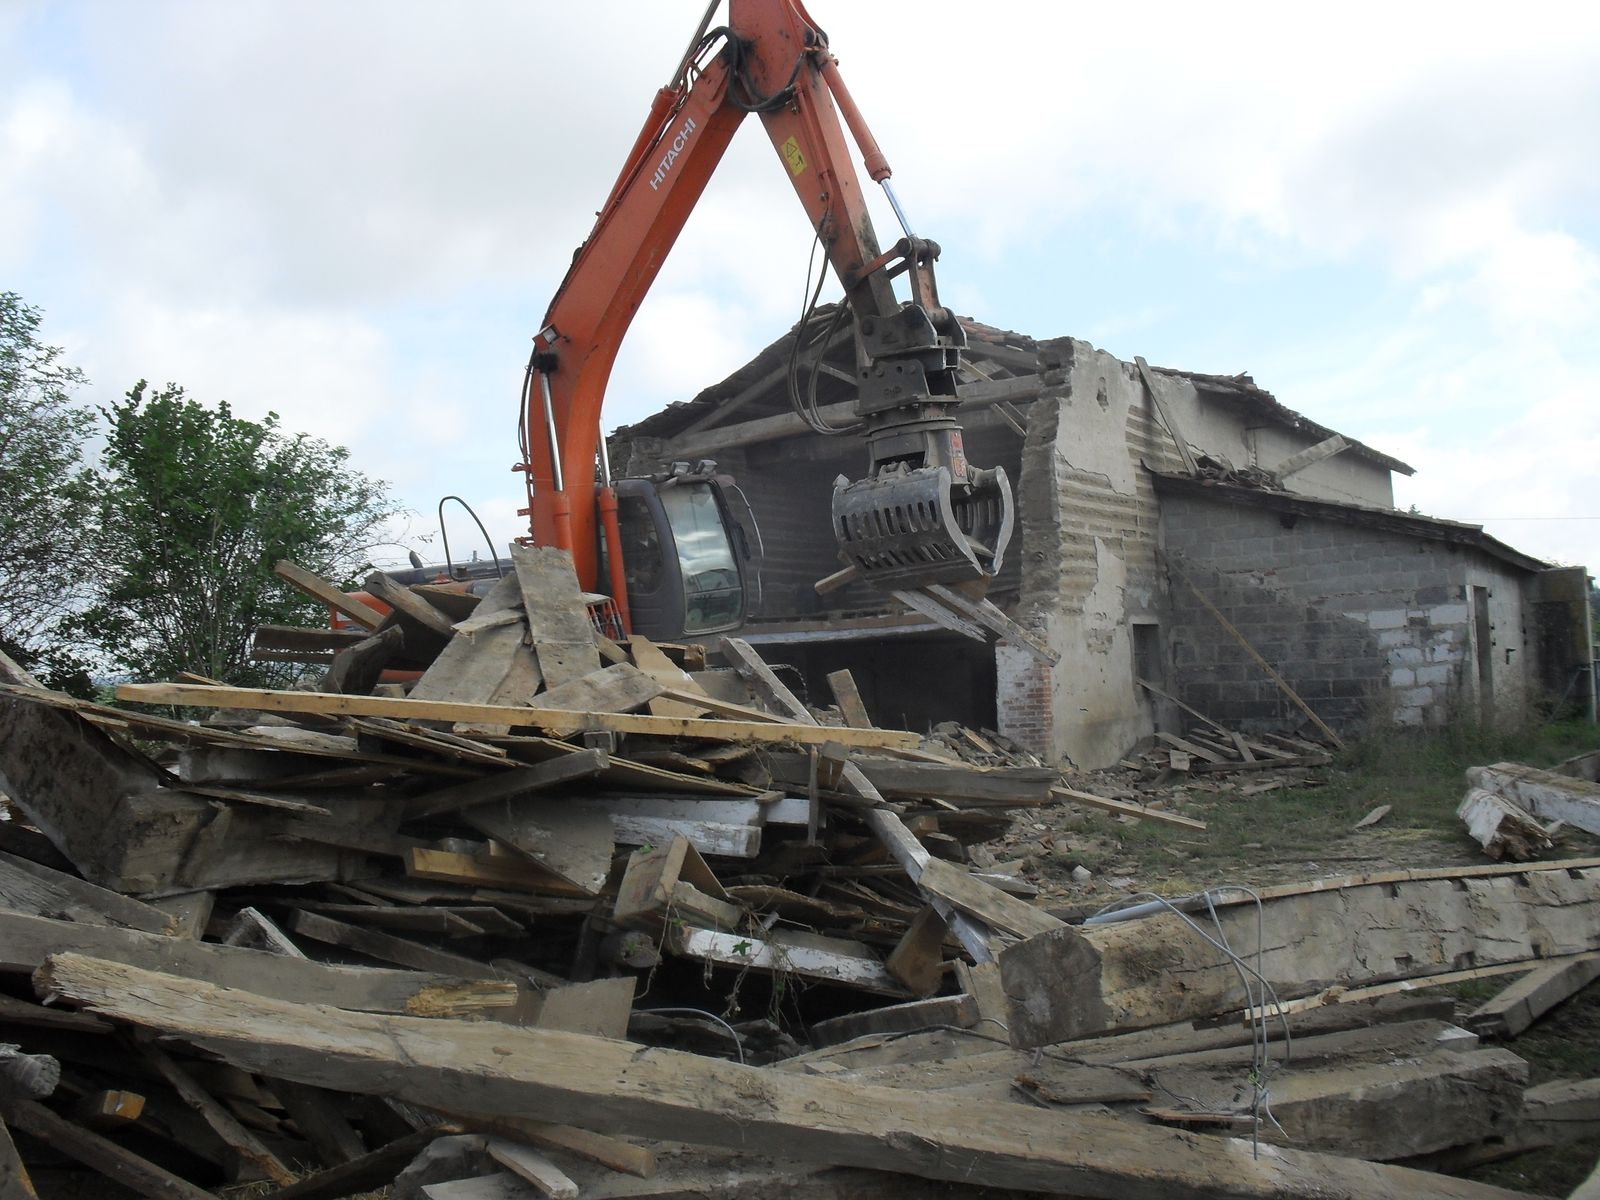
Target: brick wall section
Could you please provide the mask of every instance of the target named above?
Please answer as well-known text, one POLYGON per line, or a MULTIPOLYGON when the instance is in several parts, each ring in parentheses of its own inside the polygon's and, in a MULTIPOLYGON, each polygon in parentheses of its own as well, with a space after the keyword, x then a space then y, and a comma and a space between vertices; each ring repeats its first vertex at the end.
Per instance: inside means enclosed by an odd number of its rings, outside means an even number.
MULTIPOLYGON (((1503 606, 1494 649, 1522 646, 1515 601, 1520 589, 1514 574, 1470 548, 1301 516, 1288 528, 1276 512, 1169 495, 1163 499, 1163 530, 1166 549, 1237 628, 1331 726, 1349 729, 1366 717, 1377 699, 1397 724, 1439 725, 1477 698, 1475 634, 1467 589, 1470 582, 1495 589, 1503 606)), ((1188 590, 1174 580, 1172 644, 1180 696, 1215 719, 1254 729, 1299 725, 1303 717, 1188 590)), ((1509 669, 1507 685, 1519 682, 1509 669)))
POLYGON ((1048 757, 1051 753, 1051 732, 1053 725, 1052 668, 1027 652, 1000 642, 995 648, 997 729, 1034 753, 1048 757))

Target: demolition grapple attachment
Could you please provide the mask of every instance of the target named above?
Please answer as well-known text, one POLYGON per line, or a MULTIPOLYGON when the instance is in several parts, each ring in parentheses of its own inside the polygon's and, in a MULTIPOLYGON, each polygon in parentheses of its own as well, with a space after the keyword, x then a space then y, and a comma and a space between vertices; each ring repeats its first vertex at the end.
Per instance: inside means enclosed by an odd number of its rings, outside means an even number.
POLYGON ((891 469, 863 481, 836 483, 832 504, 833 521, 842 559, 875 587, 890 591, 985 579, 998 572, 1013 528, 1013 497, 1005 470, 969 471, 965 480, 957 484, 948 466, 891 469))

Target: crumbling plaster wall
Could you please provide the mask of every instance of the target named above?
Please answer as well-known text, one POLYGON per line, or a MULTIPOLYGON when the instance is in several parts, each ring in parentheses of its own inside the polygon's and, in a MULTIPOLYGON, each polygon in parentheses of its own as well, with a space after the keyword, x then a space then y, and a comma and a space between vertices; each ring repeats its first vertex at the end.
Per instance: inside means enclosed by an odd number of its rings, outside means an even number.
POLYGON ((1007 645, 997 647, 997 713, 1001 732, 1049 758, 1089 768, 1112 764, 1138 739, 1153 732, 1153 709, 1135 687, 1131 620, 1158 619, 1165 604, 1156 555, 1159 520, 1153 488, 1141 459, 1170 470, 1177 461, 1171 441, 1153 422, 1146 393, 1132 366, 1081 341, 1059 339, 1039 344, 1044 388, 1032 410, 1023 455, 1019 500, 1022 582, 1018 619, 1038 632, 1062 658, 1053 668, 1007 645))
MULTIPOLYGON (((1526 599, 1534 578, 1471 547, 1242 505, 1169 495, 1162 499, 1162 532, 1165 549, 1247 639, 1330 725, 1351 729, 1375 709, 1398 724, 1438 726, 1457 716, 1485 715, 1506 720, 1520 719, 1532 690, 1526 599), (1475 588, 1482 589, 1489 627, 1474 619, 1475 588)), ((1218 720, 1262 729, 1298 725, 1301 715, 1186 588, 1174 587, 1171 646, 1180 698, 1218 720)))

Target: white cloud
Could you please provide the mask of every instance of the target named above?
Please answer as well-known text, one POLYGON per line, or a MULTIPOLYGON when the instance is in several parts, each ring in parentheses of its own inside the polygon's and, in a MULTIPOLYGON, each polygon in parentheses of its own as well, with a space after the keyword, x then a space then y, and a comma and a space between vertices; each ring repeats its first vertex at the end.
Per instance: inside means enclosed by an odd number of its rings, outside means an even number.
MULTIPOLYGON (((960 250, 968 279, 943 278, 947 302, 982 319, 992 308, 1040 314, 1028 333, 1160 339, 1181 325, 1200 337, 1218 314, 1173 306, 1157 293, 1069 330, 1050 327, 1064 290, 1095 294, 1096 280, 1072 274, 1084 237, 1138 239, 1103 256, 1182 244, 1245 278, 1334 263, 1396 299, 1401 319, 1331 338, 1317 326, 1249 354, 1259 381, 1293 406, 1416 460, 1430 505, 1482 500, 1485 469, 1539 471, 1540 428, 1561 430, 1563 463, 1594 434, 1579 397, 1593 394, 1600 301, 1600 157, 1591 152, 1600 112, 1600 6, 1533 3, 1518 9, 1360 4, 1330 11, 1272 4, 1116 6, 1012 4, 979 22, 956 0, 851 5, 815 0, 851 86, 896 170, 896 185, 919 232, 960 250), (1523 410, 1555 381, 1565 401, 1536 424, 1523 410), (1003 292, 1001 278, 1030 280, 1024 302, 1003 292)), ((512 396, 528 340, 701 9, 697 3, 348 3, 70 0, 0 7, 0 263, 104 389, 119 391, 141 373, 255 414, 275 407, 290 425, 352 446, 361 469, 392 479, 419 510, 457 489, 516 526, 512 396)), ((809 229, 755 122, 741 133, 638 316, 617 366, 606 423, 626 421, 714 382, 787 327, 798 313, 809 229)), ((1520 495, 1568 513, 1583 497, 1525 487, 1520 495)), ((886 206, 872 199, 885 242, 898 235, 886 206)))

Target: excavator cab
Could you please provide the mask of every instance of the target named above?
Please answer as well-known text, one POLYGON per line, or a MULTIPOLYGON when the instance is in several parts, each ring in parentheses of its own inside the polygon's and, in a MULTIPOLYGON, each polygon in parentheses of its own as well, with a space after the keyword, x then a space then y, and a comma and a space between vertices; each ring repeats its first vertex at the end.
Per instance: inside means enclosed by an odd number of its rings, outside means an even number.
POLYGON ((617 507, 630 622, 633 631, 654 639, 696 638, 737 629, 745 621, 759 567, 759 554, 748 532, 752 527, 748 511, 729 477, 716 474, 714 464, 705 461, 691 468, 688 463, 676 463, 672 472, 654 477, 616 480, 617 507))

